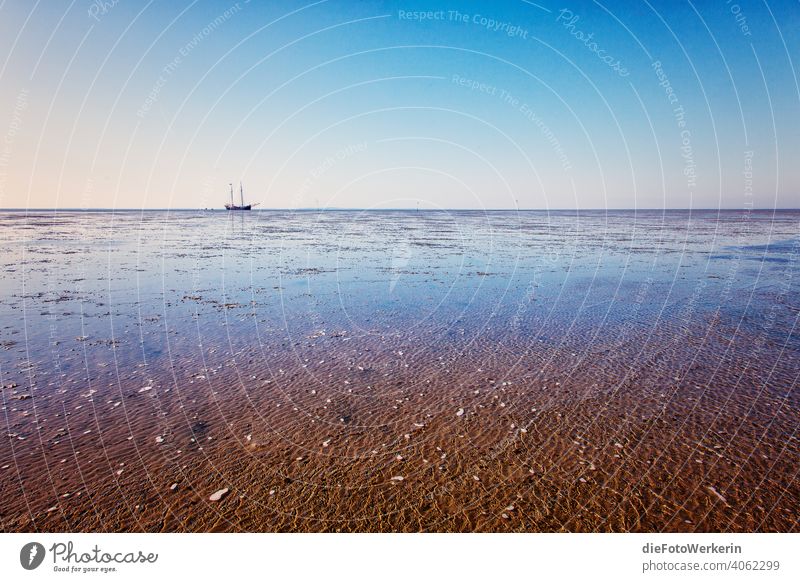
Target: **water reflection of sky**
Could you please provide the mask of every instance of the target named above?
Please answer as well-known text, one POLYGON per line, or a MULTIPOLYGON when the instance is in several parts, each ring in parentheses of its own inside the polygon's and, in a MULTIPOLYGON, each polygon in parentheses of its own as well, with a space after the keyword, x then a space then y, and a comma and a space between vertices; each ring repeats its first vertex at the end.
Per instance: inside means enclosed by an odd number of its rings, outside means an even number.
POLYGON ((50 359, 79 341, 111 344, 132 359, 165 356, 174 347, 192 350, 198 339, 210 344, 276 337, 305 338, 316 333, 362 335, 401 334, 410 340, 428 344, 481 334, 500 342, 509 334, 552 339, 565 329, 597 332, 615 326, 652 326, 688 311, 702 325, 702 318, 718 310, 735 327, 769 318, 768 334, 789 341, 798 306, 798 212, 679 212, 499 212, 329 211, 228 213, 185 211, 181 212, 0 213, 0 236, 4 274, 0 288, 0 319, 5 345, 25 346, 31 358, 50 359))

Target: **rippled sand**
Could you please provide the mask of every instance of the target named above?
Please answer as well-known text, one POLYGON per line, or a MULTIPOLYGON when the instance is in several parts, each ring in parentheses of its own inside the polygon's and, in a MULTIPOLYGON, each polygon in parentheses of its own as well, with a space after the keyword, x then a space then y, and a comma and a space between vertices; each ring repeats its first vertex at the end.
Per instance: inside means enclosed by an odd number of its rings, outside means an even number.
POLYGON ((0 444, 0 530, 17 531, 797 531, 799 509, 800 343, 797 326, 800 309, 800 212, 589 212, 263 212, 232 216, 220 212, 0 213, 0 369, 3 435, 0 444), (208 497, 227 487, 219 502, 208 497))

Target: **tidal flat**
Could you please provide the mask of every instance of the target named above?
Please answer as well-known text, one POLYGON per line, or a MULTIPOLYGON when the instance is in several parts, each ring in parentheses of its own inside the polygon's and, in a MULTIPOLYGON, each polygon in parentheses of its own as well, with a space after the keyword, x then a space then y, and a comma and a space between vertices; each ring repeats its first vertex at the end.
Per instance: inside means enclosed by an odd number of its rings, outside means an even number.
POLYGON ((209 211, 0 211, 0 399, 0 531, 527 532, 789 532, 798 531, 800 451, 800 337, 800 211, 281 211, 266 210, 244 213, 209 211))

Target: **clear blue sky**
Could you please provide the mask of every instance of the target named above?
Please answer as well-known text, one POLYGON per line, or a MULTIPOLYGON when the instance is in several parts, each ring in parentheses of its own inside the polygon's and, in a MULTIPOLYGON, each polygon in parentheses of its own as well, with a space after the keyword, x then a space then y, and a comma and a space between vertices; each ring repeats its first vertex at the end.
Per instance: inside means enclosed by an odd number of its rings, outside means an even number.
POLYGON ((800 93, 798 86, 800 4, 796 2, 573 2, 293 2, 0 1, 0 207, 221 207, 230 182, 244 181, 247 197, 268 207, 416 207, 479 208, 696 208, 797 207, 800 197, 800 93))

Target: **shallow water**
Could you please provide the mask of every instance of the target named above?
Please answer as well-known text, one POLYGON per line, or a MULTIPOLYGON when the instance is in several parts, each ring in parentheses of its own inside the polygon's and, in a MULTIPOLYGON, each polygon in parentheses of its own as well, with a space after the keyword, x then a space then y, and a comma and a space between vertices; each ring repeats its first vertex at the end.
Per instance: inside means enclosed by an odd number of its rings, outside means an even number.
POLYGON ((4 433, 0 446, 0 526, 3 530, 192 531, 791 531, 797 530, 800 343, 796 329, 800 305, 800 212, 561 212, 267 211, 231 214, 222 212, 0 212, 3 276, 0 286, 0 363, 4 433), (207 498, 226 486, 231 492, 218 503, 207 498))

